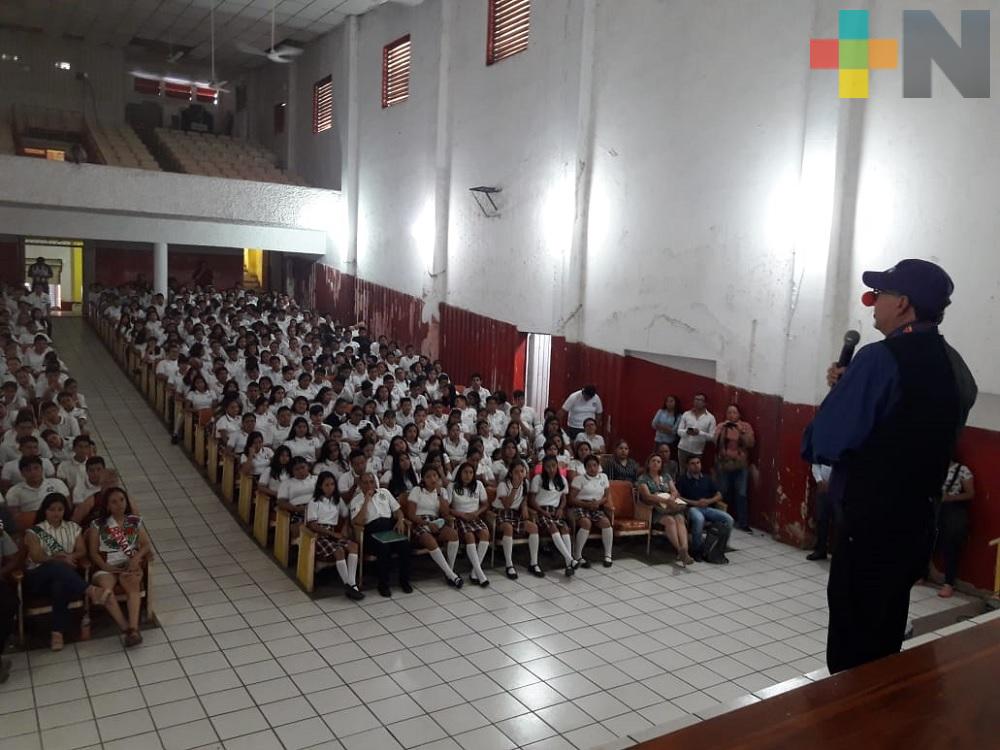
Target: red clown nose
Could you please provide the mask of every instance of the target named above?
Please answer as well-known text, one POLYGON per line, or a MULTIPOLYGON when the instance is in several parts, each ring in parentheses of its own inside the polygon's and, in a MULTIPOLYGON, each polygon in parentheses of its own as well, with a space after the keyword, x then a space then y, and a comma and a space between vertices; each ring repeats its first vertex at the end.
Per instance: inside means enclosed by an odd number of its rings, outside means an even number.
POLYGON ((867 291, 862 295, 861 300, 863 305, 867 307, 871 307, 875 305, 877 300, 878 296, 874 291, 867 291))

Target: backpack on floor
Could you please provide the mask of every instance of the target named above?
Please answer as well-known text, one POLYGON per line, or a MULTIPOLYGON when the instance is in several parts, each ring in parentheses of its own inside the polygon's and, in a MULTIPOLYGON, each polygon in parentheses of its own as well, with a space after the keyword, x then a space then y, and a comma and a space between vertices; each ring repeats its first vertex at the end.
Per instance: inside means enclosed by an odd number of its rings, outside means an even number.
POLYGON ((722 529, 715 525, 708 525, 705 530, 705 537, 702 549, 702 553, 704 561, 712 564, 728 564, 729 562, 725 555, 725 551, 727 547, 729 535, 722 529))

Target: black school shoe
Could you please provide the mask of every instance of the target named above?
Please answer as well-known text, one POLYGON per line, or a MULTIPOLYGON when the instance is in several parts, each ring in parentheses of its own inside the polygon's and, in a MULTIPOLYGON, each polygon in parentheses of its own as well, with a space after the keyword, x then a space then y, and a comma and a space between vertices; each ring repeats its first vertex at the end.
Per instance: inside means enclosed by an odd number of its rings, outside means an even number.
POLYGON ((345 586, 345 595, 350 599, 356 601, 362 600, 365 596, 363 592, 360 591, 356 585, 352 586, 345 586))
POLYGON ((462 578, 456 575, 454 578, 450 579, 447 578, 445 579, 448 585, 454 588, 459 589, 463 587, 464 581, 462 578))
POLYGON ((506 577, 511 580, 518 580, 518 574, 514 566, 509 566, 511 567, 506 568, 505 573, 506 577))
POLYGON ((409 581, 400 581, 400 588, 404 593, 409 594, 413 592, 413 587, 409 581))
POLYGON ((819 550, 815 550, 805 558, 809 561, 818 561, 827 559, 827 553, 819 550))
POLYGON ((540 578, 544 578, 545 574, 538 564, 529 566, 529 571, 536 577, 540 578))
POLYGON ((378 591, 381 596, 389 599, 392 595, 391 589, 388 585, 380 584, 378 587, 378 591))

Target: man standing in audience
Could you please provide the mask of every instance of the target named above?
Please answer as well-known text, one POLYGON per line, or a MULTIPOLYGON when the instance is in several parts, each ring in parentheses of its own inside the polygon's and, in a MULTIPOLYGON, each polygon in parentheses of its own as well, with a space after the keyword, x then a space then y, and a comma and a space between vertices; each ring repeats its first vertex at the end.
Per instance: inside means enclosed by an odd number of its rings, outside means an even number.
POLYGON ((861 349, 847 369, 832 364, 826 375, 831 389, 803 437, 802 456, 810 462, 832 465, 828 494, 838 508, 838 535, 828 585, 830 618, 827 640, 827 664, 832 674, 900 651, 907 624, 910 589, 924 575, 934 542, 936 508, 957 438, 976 397, 976 383, 960 355, 945 342, 938 329, 955 287, 947 273, 934 263, 910 258, 883 272, 865 272, 861 280, 870 289, 861 300, 873 309, 874 327, 886 337, 861 349), (917 435, 920 451, 912 450, 917 435))
POLYGON ((704 393, 698 393, 693 396, 692 408, 682 414, 677 424, 676 433, 679 437, 678 450, 679 471, 683 473, 689 459, 695 457, 702 458, 706 442, 715 438, 716 418, 706 409, 707 399, 704 393))
MULTIPOLYGON (((691 533, 691 553, 695 560, 700 562, 704 560, 702 553, 703 545, 703 533, 706 522, 713 524, 718 528, 721 538, 720 542, 722 550, 726 549, 734 523, 733 518, 726 512, 713 507, 722 500, 722 495, 712 478, 702 472, 702 461, 700 456, 691 456, 688 461, 686 470, 682 469, 676 484, 679 495, 689 505, 688 516, 691 533)), ((721 558, 709 562, 729 562, 723 554, 721 558)))
POLYGON ((569 395, 560 409, 558 415, 560 420, 566 422, 568 435, 572 441, 584 428, 585 419, 592 418, 598 425, 602 424, 603 405, 594 385, 585 385, 583 388, 569 395))

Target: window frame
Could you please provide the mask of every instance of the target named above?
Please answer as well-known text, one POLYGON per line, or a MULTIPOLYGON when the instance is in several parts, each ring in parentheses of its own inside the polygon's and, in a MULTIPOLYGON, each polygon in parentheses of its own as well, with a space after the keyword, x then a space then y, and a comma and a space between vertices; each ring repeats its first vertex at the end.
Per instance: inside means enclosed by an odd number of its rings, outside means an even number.
POLYGON ((530 42, 531 16, 531 0, 488 0, 487 25, 486 65, 491 66, 527 50, 530 42), (514 38, 519 39, 523 34, 523 42, 507 45, 501 45, 499 53, 497 47, 497 40, 498 34, 511 34, 511 29, 502 28, 498 29, 498 18, 502 11, 507 11, 516 4, 518 8, 515 17, 520 17, 524 12, 523 31, 514 38))
POLYGON ((407 34, 383 46, 382 65, 382 78, 381 105, 384 110, 405 103, 410 97, 410 86, 412 70, 412 45, 411 34, 407 34), (393 81, 393 88, 390 89, 390 75, 389 66, 390 56, 403 45, 407 45, 407 58, 405 72, 405 95, 401 96, 397 95, 390 99, 390 91, 396 90, 397 82, 393 81))
POLYGON ((334 125, 333 103, 332 73, 313 83, 313 109, 312 132, 317 135, 332 129, 334 125))

